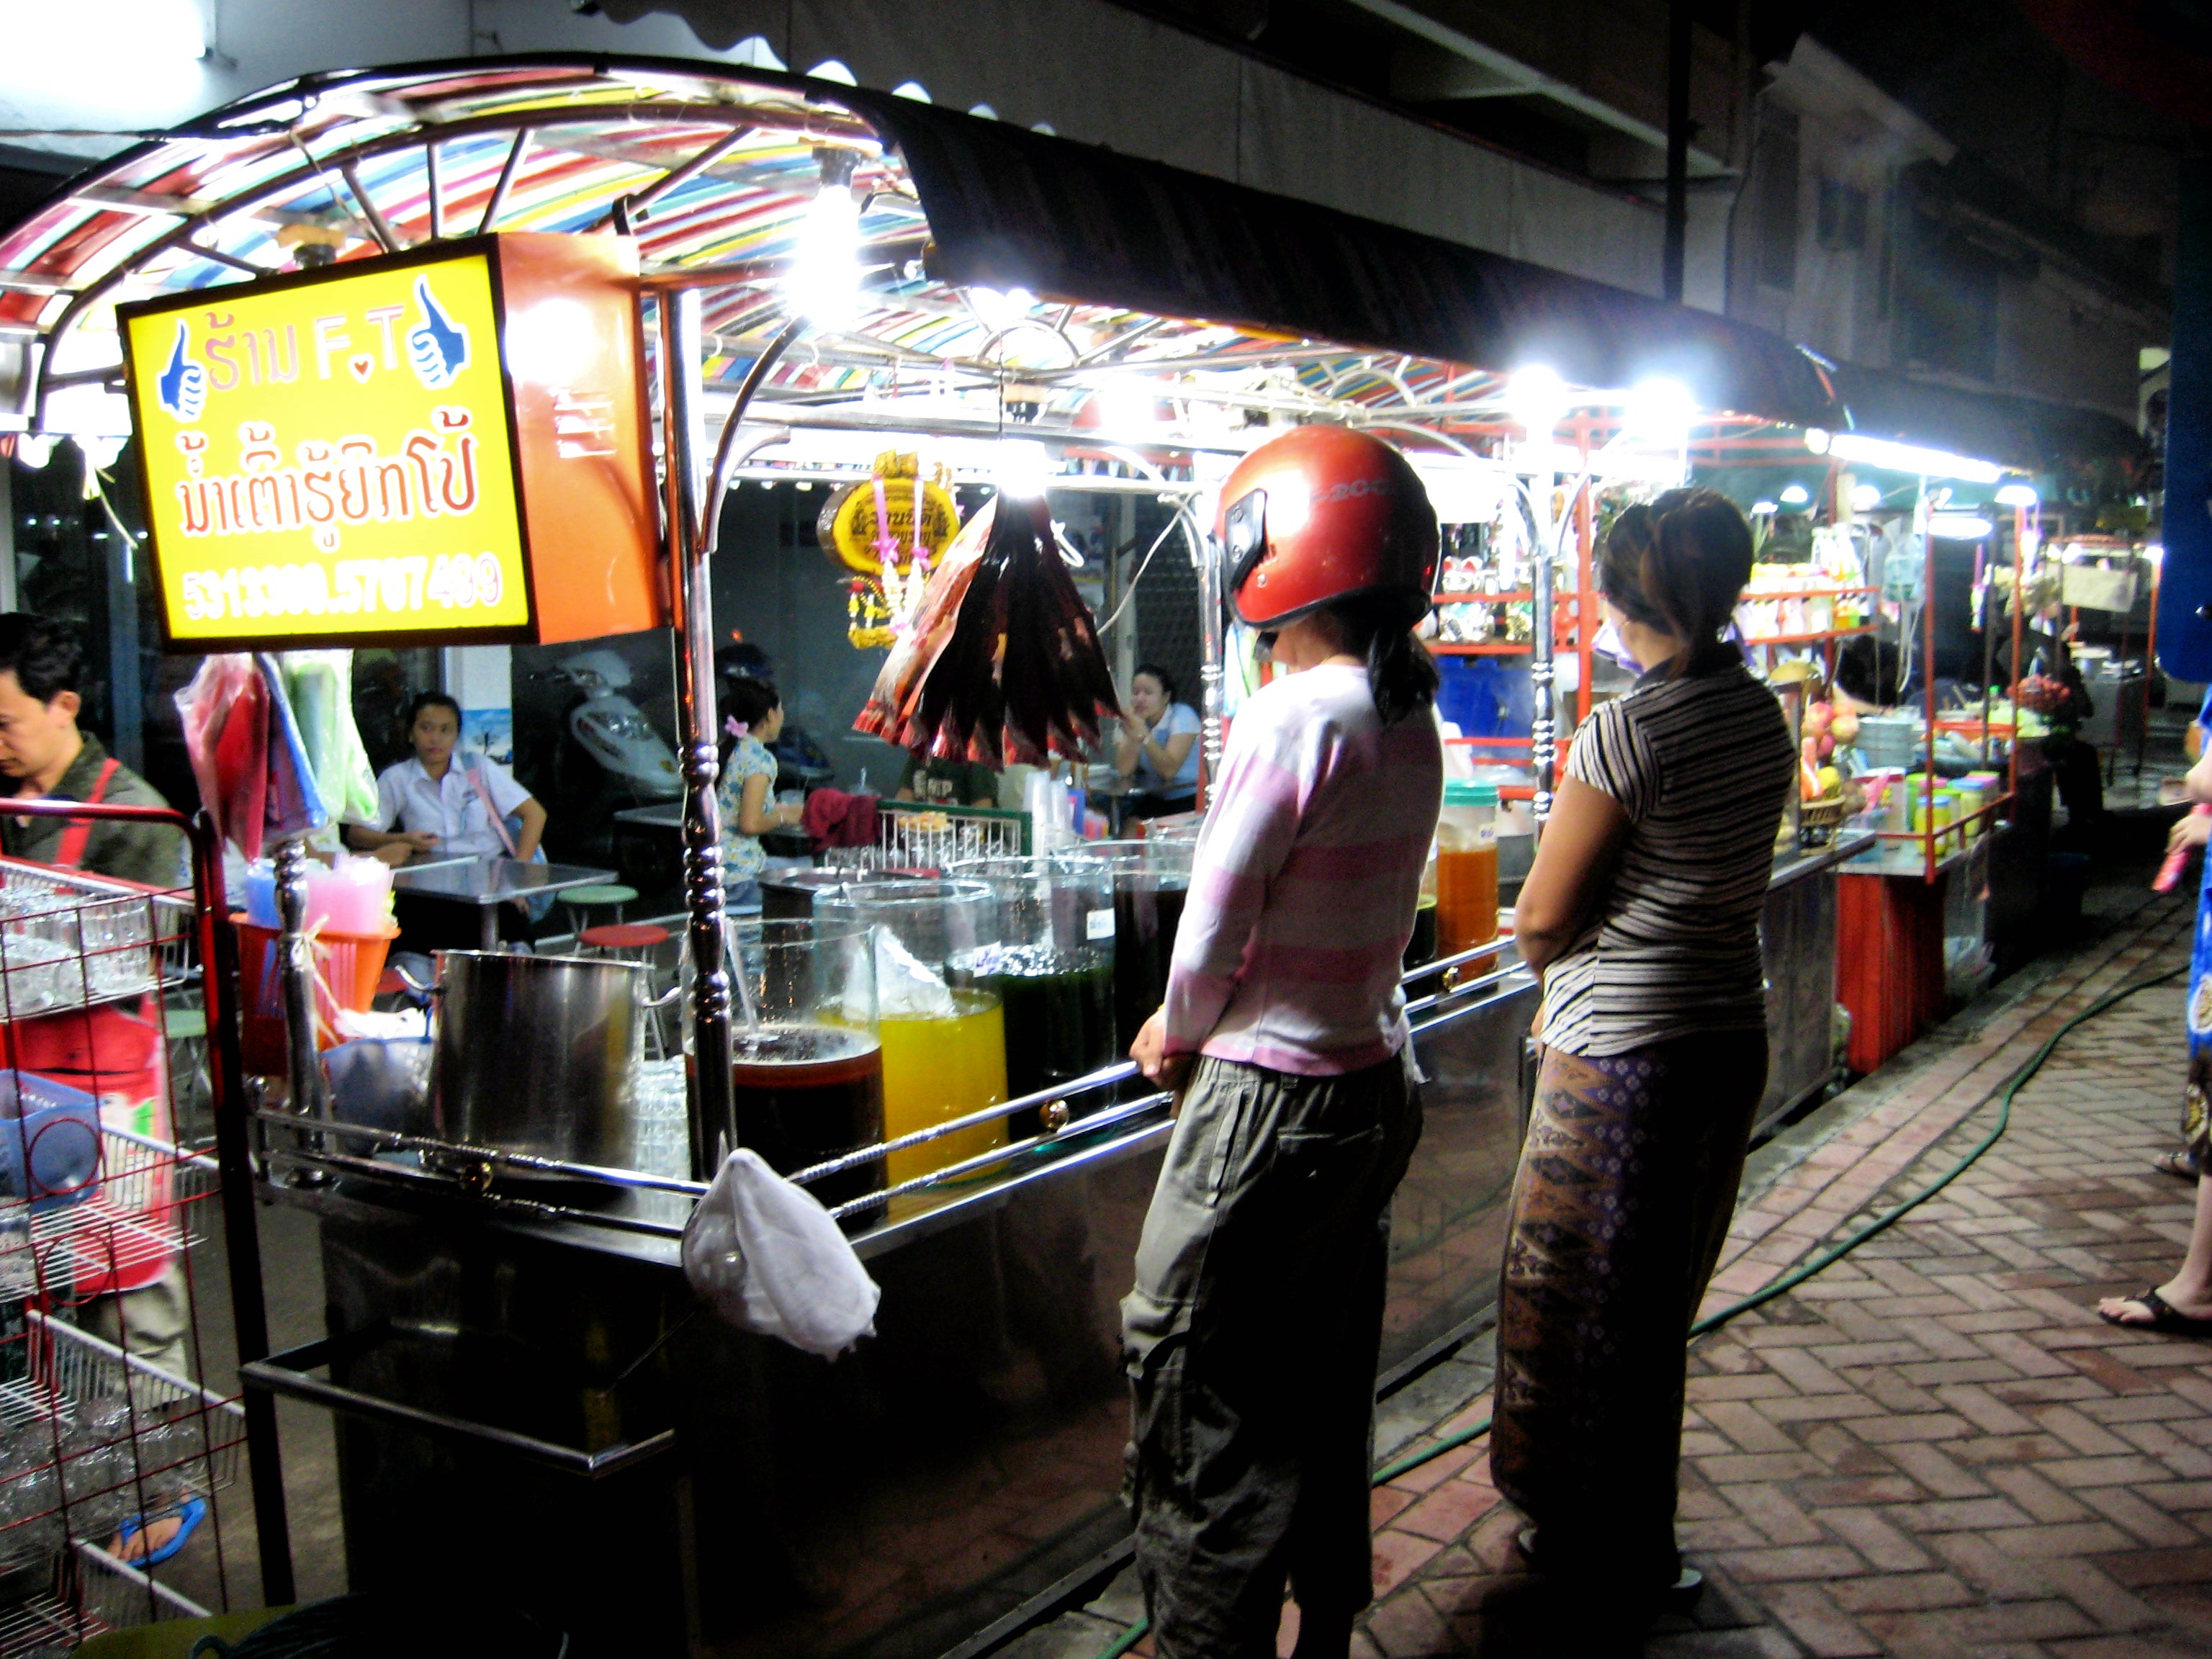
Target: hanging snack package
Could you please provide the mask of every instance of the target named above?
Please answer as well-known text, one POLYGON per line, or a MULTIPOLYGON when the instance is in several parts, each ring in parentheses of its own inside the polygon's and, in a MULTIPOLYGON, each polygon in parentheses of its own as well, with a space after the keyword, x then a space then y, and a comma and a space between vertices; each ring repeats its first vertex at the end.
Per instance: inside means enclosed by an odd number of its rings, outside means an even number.
POLYGON ((969 520, 933 577, 906 638, 894 650, 854 727, 914 751, 992 764, 1047 764, 1054 756, 1080 759, 1098 739, 1101 716, 1112 716, 1119 704, 1091 612, 1073 585, 1043 500, 1002 494, 969 520))

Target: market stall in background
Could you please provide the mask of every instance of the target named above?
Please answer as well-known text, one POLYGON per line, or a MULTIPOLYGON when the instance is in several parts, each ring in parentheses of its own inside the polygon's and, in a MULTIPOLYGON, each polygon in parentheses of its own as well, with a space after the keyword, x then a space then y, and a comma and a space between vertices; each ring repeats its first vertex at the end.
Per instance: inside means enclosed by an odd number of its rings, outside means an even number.
POLYGON ((451 951, 429 1042, 344 1036, 326 950, 347 932, 314 916, 303 838, 288 832, 245 939, 270 1091, 255 1115, 258 1194, 319 1218, 329 1339, 285 1355, 240 1348, 251 1401, 278 1392, 339 1413, 345 1559, 356 1588, 501 1583, 599 1650, 936 1655, 1044 1603, 1123 1547, 1115 1306, 1165 1135, 1165 1106, 1118 1057, 1160 993, 1192 861, 1190 816, 1123 821, 1137 779, 1110 775, 1111 713, 1009 658, 1000 702, 1051 735, 941 756, 999 773, 986 795, 896 801, 907 769, 882 685, 979 560, 1079 642, 1094 628, 1116 696, 1148 665, 1195 714, 1202 775, 1265 666, 1222 617, 1212 491, 1242 455, 1290 424, 1352 423, 1401 446, 1445 526, 1436 628, 1452 779, 1407 983, 1430 1125, 1395 1211, 1384 1389, 1482 1328, 1520 1131, 1521 1047, 1535 989, 1498 933, 1577 725, 1634 680, 1600 625, 1592 556, 1613 514, 1680 483, 1711 483, 1752 514, 1762 550, 1740 628, 1806 749, 1802 798, 1779 824, 1766 929, 1775 1062, 1766 1122, 1814 1100, 1835 1074, 1840 883, 1914 886, 1914 915, 1966 889, 1946 872, 2021 815, 2024 722, 1990 695, 1989 647, 2027 637, 1990 594, 2033 590, 2030 507, 1976 572, 1984 665, 1971 732, 1938 693, 1936 564, 1961 483, 2012 473, 1863 434, 1820 365, 1771 336, 1488 255, 896 98, 678 64, 483 60, 284 88, 137 151, 0 242, 0 268, 67 273, 52 294, 0 290, 26 425, 141 475, 172 647, 356 647, 353 707, 388 708, 408 651, 505 640, 515 763, 551 810, 550 866, 494 857, 396 877, 458 904, 540 903, 538 957, 451 951), (834 1365, 702 1313, 682 1269, 684 1226, 729 1146, 750 1146, 828 1204, 884 1291, 873 1339, 834 1365), (709 788, 735 681, 771 678, 785 711, 773 786, 804 802, 808 838, 763 837, 757 913, 719 880, 723 816, 709 788), (1874 686, 1856 714, 1852 653, 1870 642, 1874 686), (594 272, 582 289, 531 284, 556 265, 594 272))

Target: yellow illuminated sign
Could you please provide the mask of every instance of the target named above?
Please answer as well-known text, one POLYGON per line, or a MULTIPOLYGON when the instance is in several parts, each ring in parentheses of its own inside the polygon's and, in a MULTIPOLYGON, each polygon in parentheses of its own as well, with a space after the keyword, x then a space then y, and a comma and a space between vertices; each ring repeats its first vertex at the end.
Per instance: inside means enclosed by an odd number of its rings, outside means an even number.
POLYGON ((529 637, 534 617, 509 394, 500 352, 501 305, 492 255, 482 246, 457 255, 452 248, 121 307, 150 530, 168 640, 173 648, 209 650, 288 642, 529 637))

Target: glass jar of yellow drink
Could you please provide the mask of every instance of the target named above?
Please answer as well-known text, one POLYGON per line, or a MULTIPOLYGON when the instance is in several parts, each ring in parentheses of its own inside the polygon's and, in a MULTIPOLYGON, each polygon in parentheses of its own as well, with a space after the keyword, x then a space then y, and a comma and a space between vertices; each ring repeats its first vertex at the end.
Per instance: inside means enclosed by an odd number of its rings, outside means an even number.
MULTIPOLYGON (((997 941, 997 902, 989 886, 969 881, 901 880, 869 883, 823 893, 814 901, 817 921, 853 920, 879 929, 876 949, 877 1030, 882 1050, 885 1139, 890 1141, 1007 1100, 1004 1014, 1000 998, 986 988, 947 984, 948 961, 997 941)), ((1006 1145, 1007 1125, 1000 1119, 888 1154, 886 1176, 892 1187, 1006 1145)))

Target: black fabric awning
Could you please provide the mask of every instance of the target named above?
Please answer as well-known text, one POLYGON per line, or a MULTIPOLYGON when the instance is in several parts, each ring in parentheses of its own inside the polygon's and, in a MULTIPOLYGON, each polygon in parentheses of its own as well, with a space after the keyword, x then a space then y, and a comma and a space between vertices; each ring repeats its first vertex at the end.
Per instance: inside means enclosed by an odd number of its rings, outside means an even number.
POLYGON ((1226 323, 1505 371, 1542 362, 1574 385, 1620 390, 1656 376, 1680 381, 1705 408, 1814 426, 1842 423, 1817 368, 1782 338, 1733 321, 1511 258, 1099 148, 898 98, 844 88, 841 92, 902 149, 936 242, 936 271, 945 279, 1226 323))
POLYGON ((2104 459, 2139 460, 2148 454, 2144 439, 2132 426, 2105 411, 2014 396, 1967 392, 1917 381, 1894 373, 1838 364, 1830 371, 1840 399, 1849 408, 1851 428, 1875 437, 1911 443, 2039 472, 2066 464, 2104 459))

